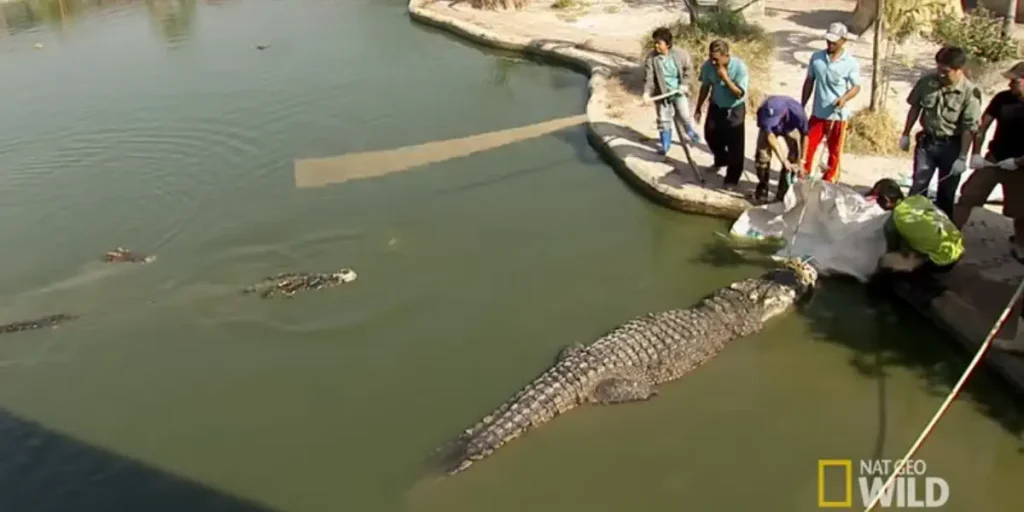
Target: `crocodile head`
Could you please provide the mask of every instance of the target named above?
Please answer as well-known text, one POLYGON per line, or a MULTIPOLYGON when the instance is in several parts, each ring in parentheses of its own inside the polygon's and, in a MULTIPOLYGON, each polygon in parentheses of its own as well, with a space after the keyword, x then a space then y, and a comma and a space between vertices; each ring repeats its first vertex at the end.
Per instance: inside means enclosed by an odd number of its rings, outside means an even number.
POLYGON ((356 272, 348 268, 344 268, 332 274, 337 279, 338 279, 340 283, 347 283, 356 280, 357 276, 356 272))
POLYGON ((766 321, 786 311, 791 307, 802 303, 809 299, 814 290, 818 277, 817 270, 808 262, 795 258, 783 260, 781 268, 771 270, 758 278, 739 283, 733 287, 747 294, 755 306, 755 314, 759 315, 762 321, 766 321))

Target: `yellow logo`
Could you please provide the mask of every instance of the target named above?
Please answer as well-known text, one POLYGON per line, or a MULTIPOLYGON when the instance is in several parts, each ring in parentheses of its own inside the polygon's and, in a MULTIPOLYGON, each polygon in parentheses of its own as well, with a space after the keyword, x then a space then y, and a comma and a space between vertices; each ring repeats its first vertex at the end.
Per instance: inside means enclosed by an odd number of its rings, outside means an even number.
MULTIPOLYGON (((908 460, 904 466, 903 461, 883 459, 866 459, 859 461, 857 479, 860 494, 859 503, 866 507, 870 502, 884 508, 936 508, 944 506, 949 498, 949 485, 943 477, 928 476, 926 463, 922 460, 908 460), (890 479, 892 485, 885 486, 890 479)), ((818 508, 852 508, 854 500, 853 476, 853 461, 849 459, 818 459, 818 508), (837 499, 834 492, 831 500, 826 498, 826 468, 841 469, 845 489, 841 497, 837 499)), ((835 489, 835 477, 833 472, 831 488, 835 489)))
POLYGON ((853 497, 853 487, 852 460, 848 459, 818 459, 818 506, 821 508, 848 508, 852 507, 853 497), (845 488, 844 497, 842 501, 832 500, 826 500, 825 491, 825 469, 828 467, 836 467, 843 468, 844 472, 845 488))

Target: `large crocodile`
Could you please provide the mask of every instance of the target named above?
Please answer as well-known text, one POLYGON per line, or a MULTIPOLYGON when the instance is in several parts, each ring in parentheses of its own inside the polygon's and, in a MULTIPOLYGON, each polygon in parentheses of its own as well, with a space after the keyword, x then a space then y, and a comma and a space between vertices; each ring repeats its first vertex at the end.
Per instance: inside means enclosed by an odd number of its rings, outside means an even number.
POLYGON ((270 298, 277 293, 289 298, 299 291, 308 290, 316 290, 333 287, 354 281, 357 277, 355 271, 345 268, 336 272, 324 273, 311 273, 307 272, 297 273, 283 273, 268 277, 258 283, 245 288, 243 294, 259 293, 262 299, 270 298))
POLYGON ((21 321, 0 325, 0 335, 31 330, 41 329, 47 327, 57 328, 62 322, 79 319, 77 315, 63 314, 55 314, 39 318, 21 321))
POLYGON ((760 276, 736 282, 709 295, 690 308, 665 311, 635 318, 612 330, 589 345, 578 344, 564 349, 555 364, 496 410, 465 431, 441 455, 443 468, 449 475, 461 472, 521 435, 584 403, 607 404, 648 400, 657 394, 655 385, 677 379, 713 358, 732 340, 752 334, 762 329, 765 321, 782 313, 810 297, 818 278, 817 271, 807 262, 791 258, 782 262, 781 268, 773 269, 760 276))

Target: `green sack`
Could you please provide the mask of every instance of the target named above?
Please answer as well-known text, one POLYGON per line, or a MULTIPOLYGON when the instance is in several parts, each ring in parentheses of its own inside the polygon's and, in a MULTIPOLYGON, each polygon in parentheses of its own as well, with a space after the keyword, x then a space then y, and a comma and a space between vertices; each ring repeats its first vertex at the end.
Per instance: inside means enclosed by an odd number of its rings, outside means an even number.
POLYGON ((942 266, 956 262, 964 252, 962 234, 949 218, 926 197, 922 195, 912 195, 900 202, 892 211, 892 218, 897 230, 911 248, 926 255, 935 265, 942 266))

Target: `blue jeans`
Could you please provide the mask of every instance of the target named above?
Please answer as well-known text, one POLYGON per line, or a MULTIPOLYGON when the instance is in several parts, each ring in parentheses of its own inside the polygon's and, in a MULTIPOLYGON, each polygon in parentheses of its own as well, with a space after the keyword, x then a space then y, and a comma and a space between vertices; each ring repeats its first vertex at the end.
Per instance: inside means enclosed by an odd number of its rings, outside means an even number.
POLYGON ((928 186, 937 168, 939 180, 937 194, 935 205, 948 216, 952 218, 955 195, 960 183, 961 176, 950 176, 950 171, 953 164, 959 157, 961 144, 960 136, 938 139, 922 133, 918 137, 915 146, 913 180, 909 191, 909 195, 922 195, 927 192, 928 186))
POLYGON ((691 137, 697 136, 694 127, 694 121, 691 114, 689 99, 684 95, 680 94, 672 97, 657 101, 657 112, 658 128, 661 139, 662 152, 667 153, 670 145, 674 125, 684 132, 679 134, 681 141, 684 135, 691 137))

